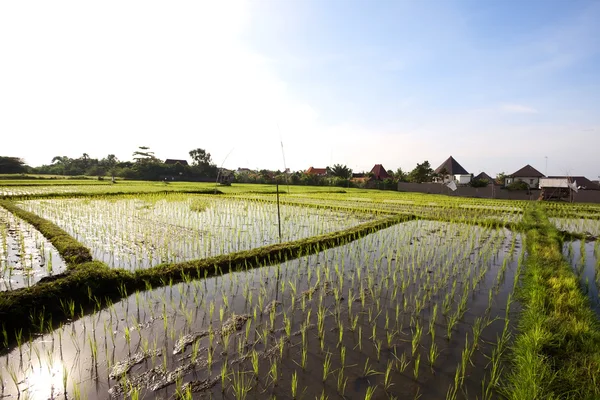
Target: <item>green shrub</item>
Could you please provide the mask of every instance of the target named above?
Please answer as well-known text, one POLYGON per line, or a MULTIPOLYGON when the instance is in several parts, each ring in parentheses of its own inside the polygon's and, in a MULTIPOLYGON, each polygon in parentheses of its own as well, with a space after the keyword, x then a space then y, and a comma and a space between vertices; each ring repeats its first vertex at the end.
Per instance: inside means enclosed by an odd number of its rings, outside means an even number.
POLYGON ((528 184, 522 181, 516 181, 505 187, 509 190, 512 191, 525 190, 529 190, 530 188, 528 184))

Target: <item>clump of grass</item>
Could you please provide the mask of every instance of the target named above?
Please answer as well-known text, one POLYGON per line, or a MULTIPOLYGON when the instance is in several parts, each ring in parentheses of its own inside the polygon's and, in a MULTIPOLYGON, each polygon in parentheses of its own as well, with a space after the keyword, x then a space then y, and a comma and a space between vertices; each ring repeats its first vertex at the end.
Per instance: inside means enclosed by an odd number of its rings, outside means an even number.
POLYGON ((591 309, 587 299, 580 289, 577 279, 570 266, 562 257, 562 245, 559 233, 550 223, 539 205, 535 205, 525 211, 524 221, 530 228, 527 232, 527 248, 529 256, 525 262, 523 277, 523 286, 519 294, 523 308, 519 323, 519 332, 513 346, 513 369, 509 376, 509 383, 505 396, 510 399, 527 399, 558 398, 583 399, 600 398, 600 323, 591 309))
POLYGON ((211 205, 211 203, 203 199, 194 199, 190 204, 190 210, 194 212, 200 213, 206 211, 211 205))

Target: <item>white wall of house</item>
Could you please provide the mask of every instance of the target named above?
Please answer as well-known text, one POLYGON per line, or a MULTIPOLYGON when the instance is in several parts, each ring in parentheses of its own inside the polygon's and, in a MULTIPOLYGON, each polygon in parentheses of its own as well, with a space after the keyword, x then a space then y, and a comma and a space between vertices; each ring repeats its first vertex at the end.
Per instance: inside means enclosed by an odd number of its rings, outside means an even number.
POLYGON ((471 179, 471 175, 454 175, 454 179, 457 184, 466 184, 470 183, 471 179))
POLYGON ((539 187, 542 188, 546 187, 555 188, 568 188, 569 186, 569 180, 565 178, 544 178, 540 179, 539 187))
POLYGON ((515 178, 511 177, 507 177, 506 179, 505 177, 505 185, 509 185, 515 182, 519 182, 520 181, 524 182, 528 184, 530 189, 538 189, 539 187, 539 178, 537 177, 519 177, 515 178))

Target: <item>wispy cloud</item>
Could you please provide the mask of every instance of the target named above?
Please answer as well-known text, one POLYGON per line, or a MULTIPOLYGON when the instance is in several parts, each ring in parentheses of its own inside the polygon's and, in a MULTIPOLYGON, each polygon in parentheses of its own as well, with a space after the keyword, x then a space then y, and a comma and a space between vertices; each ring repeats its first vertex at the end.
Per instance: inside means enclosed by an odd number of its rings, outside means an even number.
POLYGON ((532 107, 526 106, 526 105, 511 103, 507 103, 509 104, 502 104, 501 106, 501 110, 507 112, 512 113, 529 114, 533 114, 538 113, 538 110, 532 107))

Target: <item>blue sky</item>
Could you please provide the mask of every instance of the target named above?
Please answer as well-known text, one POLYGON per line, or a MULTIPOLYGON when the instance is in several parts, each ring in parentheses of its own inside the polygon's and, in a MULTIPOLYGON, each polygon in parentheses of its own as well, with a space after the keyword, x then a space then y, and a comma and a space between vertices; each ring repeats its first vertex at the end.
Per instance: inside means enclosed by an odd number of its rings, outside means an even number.
POLYGON ((4 137, 1 154, 22 156, 33 165, 49 162, 54 155, 80 156, 84 152, 100 158, 111 152, 127 160, 138 145, 148 145, 162 158, 183 158, 195 147, 207 148, 217 163, 229 167, 284 169, 279 141, 284 143, 286 165, 294 170, 344 163, 357 171, 369 170, 377 162, 389 169, 411 170, 417 163, 428 159, 434 168, 452 154, 469 172, 511 173, 528 163, 546 173, 545 161, 548 156, 548 174, 572 174, 598 178, 600 171, 596 155, 600 148, 600 1, 561 0, 495 1, 244 0, 229 2, 179 2, 175 5, 150 2, 107 2, 97 5, 74 2, 40 3, 36 6, 0 3, 0 50, 10 62, 0 64, 0 131, 4 137))

